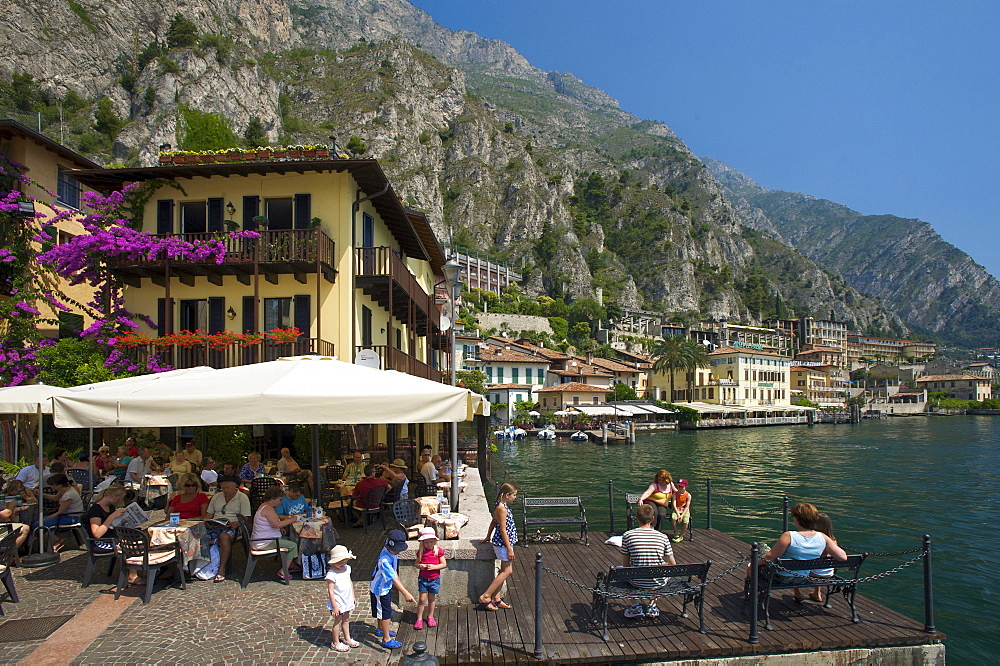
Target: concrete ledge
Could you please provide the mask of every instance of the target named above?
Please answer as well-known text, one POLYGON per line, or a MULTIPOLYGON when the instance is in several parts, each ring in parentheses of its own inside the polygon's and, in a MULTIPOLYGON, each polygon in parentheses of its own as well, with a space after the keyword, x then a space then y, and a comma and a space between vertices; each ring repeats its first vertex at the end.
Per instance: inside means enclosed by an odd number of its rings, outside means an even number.
MULTIPOLYGON (((492 544, 483 542, 492 517, 492 502, 486 496, 478 469, 469 467, 466 476, 467 488, 461 495, 459 512, 469 516, 470 520, 462 529, 460 540, 439 540, 438 545, 444 549, 449 567, 442 572, 441 589, 436 601, 441 604, 462 604, 477 600, 479 595, 486 589, 497 573, 498 567, 492 544)), ((410 547, 400 555, 399 564, 400 580, 411 593, 417 596, 417 570, 415 566, 416 541, 409 541, 410 547)))
MULTIPOLYGON (((716 666, 849 666, 863 665, 872 666, 945 666, 945 645, 938 643, 925 645, 873 648, 860 648, 799 653, 751 655, 737 657, 713 659, 683 660, 669 662, 673 666, 711 665, 716 666)), ((647 662, 651 663, 664 664, 668 662, 647 662)))

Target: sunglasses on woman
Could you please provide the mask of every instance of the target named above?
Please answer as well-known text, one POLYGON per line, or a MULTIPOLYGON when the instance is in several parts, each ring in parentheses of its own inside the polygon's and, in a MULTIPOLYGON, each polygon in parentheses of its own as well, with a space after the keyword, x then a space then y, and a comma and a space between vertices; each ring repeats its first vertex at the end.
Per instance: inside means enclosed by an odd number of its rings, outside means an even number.
POLYGON ((198 487, 198 485, 196 484, 184 484, 184 487, 198 487))

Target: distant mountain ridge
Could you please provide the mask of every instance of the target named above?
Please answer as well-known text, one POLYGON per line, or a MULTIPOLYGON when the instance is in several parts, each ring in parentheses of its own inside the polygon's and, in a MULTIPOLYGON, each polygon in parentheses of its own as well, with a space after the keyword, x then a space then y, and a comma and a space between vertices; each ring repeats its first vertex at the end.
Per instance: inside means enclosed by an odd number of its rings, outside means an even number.
MULTIPOLYGON (((170 0, 155 6, 133 0, 80 0, 71 6, 60 0, 12 4, 0 22, 0 79, 27 72, 54 99, 73 91, 85 105, 49 131, 98 161, 153 164, 160 143, 183 147, 185 108, 219 116, 240 136, 254 116, 262 120, 270 142, 319 143, 360 135, 409 205, 428 212, 438 236, 522 265, 527 292, 578 299, 599 296, 626 306, 663 311, 682 322, 708 317, 756 323, 777 313, 838 318, 870 334, 907 335, 903 319, 876 297, 867 297, 829 265, 793 244, 791 230, 782 231, 769 214, 708 169, 664 123, 640 119, 622 110, 611 96, 566 73, 539 71, 508 44, 436 25, 431 17, 403 0, 170 0), (94 106, 105 95, 125 122, 113 144, 98 142, 93 133, 94 106), (193 47, 164 47, 169 19, 178 13, 196 22, 201 41, 193 47)), ((977 303, 969 296, 941 316, 962 316, 977 303)), ((907 313, 904 284, 892 309, 907 313)), ((962 285, 973 273, 959 270, 954 278, 962 285)), ((947 325, 922 328, 946 337, 947 325)))
POLYGON ((863 215, 843 205, 806 195, 764 188, 747 176, 714 159, 704 158, 704 162, 733 202, 756 227, 774 233, 823 267, 844 277, 846 281, 861 292, 887 301, 911 327, 972 347, 995 345, 1000 337, 1000 282, 967 254, 946 241, 925 221, 888 215, 863 215))

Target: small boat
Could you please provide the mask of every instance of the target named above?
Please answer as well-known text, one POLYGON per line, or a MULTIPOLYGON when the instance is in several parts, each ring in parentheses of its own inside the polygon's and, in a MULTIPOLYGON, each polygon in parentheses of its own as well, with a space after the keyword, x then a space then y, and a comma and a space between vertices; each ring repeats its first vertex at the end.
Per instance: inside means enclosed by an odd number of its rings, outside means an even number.
POLYGON ((556 434, 554 429, 548 428, 544 428, 539 430, 537 434, 538 439, 545 440, 552 440, 556 439, 556 434))
POLYGON ((586 433, 578 430, 570 435, 570 441, 588 441, 590 436, 586 433))

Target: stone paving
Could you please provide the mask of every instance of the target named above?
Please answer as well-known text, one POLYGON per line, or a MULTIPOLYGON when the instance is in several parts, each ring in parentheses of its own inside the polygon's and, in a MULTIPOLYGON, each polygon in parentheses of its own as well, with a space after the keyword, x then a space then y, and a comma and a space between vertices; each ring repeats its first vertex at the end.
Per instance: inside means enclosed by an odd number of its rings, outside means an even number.
MULTIPOLYGON (((359 529, 345 529, 339 524, 340 541, 358 555, 353 571, 358 607, 352 614, 352 636, 364 645, 346 654, 331 651, 325 582, 294 579, 288 587, 276 579, 277 561, 262 560, 255 569, 253 582, 243 591, 237 583, 246 563, 241 546, 234 547, 231 577, 223 583, 193 581, 185 591, 175 584, 156 586, 150 605, 144 606, 138 598, 104 632, 68 664, 139 664, 306 663, 330 661, 340 664, 396 664, 407 652, 403 650, 388 651, 379 646, 368 600, 367 581, 385 534, 378 524, 366 535, 359 529)), ((107 563, 99 563, 90 586, 85 591, 80 586, 87 559, 82 550, 71 549, 63 553, 59 564, 39 569, 14 568, 14 575, 20 603, 4 603, 5 620, 79 613, 101 595, 113 593, 112 580, 105 577, 107 563)), ((0 643, 0 664, 17 664, 44 641, 0 643)), ((413 623, 413 606, 408 606, 401 616, 405 622, 413 623)), ((130 588, 128 595, 139 596, 138 588, 130 588)))

